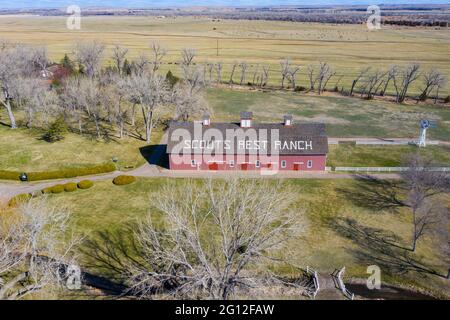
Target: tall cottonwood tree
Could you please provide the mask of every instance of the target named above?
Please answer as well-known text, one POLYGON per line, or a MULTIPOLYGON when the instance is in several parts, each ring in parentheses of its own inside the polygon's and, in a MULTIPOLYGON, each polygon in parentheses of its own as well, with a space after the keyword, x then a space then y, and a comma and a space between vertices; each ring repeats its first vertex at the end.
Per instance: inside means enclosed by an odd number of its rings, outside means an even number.
POLYGON ((447 214, 444 206, 439 200, 438 195, 450 192, 450 179, 445 172, 435 170, 436 165, 429 159, 418 155, 410 155, 405 161, 408 168, 402 175, 405 185, 405 189, 408 190, 408 196, 404 204, 410 208, 412 216, 413 226, 411 251, 415 251, 419 240, 425 235, 436 229, 441 223, 444 216, 447 214))
POLYGON ((418 79, 420 75, 419 71, 420 69, 420 64, 416 63, 412 63, 407 66, 397 71, 393 78, 394 87, 396 92, 396 103, 403 103, 406 98, 410 85, 418 79))
POLYGON ((12 129, 17 128, 16 120, 13 111, 12 100, 14 99, 13 92, 17 92, 18 78, 28 76, 34 72, 34 65, 31 50, 28 48, 21 45, 16 45, 5 42, 0 48, 0 102, 6 110, 10 121, 10 125, 12 129))
POLYGON ((158 112, 161 106, 168 101, 168 86, 164 78, 159 75, 147 72, 147 73, 132 75, 128 80, 128 95, 130 99, 140 105, 143 117, 145 130, 145 139, 149 144, 151 140, 152 131, 156 123, 155 116, 158 112))
POLYGON ((149 298, 160 289, 162 293, 168 293, 178 298, 197 298, 228 299, 232 297, 236 289, 248 286, 253 283, 251 267, 263 266, 265 261, 271 261, 284 246, 287 240, 299 235, 304 229, 301 212, 294 213, 290 206, 293 200, 292 194, 280 183, 274 184, 267 181, 229 179, 224 181, 205 181, 201 183, 190 181, 180 186, 167 185, 156 199, 155 205, 163 215, 163 221, 157 224, 150 213, 140 225, 135 234, 135 242, 139 244, 145 263, 131 263, 127 268, 127 276, 135 294, 144 298, 149 298))
POLYGON ((0 300, 5 299, 11 300, 24 298, 30 295, 46 290, 55 289, 65 284, 69 276, 68 271, 68 265, 74 265, 76 260, 73 250, 76 240, 67 236, 70 232, 69 214, 66 208, 49 205, 44 197, 19 204, 18 208, 2 213, 2 218, 0 222, 0 300))
POLYGON ((79 65, 85 73, 89 78, 93 78, 99 71, 101 64, 102 58, 105 48, 105 46, 98 42, 94 41, 95 42, 81 42, 77 43, 74 50, 75 58, 79 65))

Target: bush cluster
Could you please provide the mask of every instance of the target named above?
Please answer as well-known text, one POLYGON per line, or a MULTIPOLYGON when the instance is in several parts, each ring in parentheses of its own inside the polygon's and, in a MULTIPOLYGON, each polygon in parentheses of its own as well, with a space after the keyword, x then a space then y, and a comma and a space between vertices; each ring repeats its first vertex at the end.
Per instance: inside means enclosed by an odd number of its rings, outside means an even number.
POLYGON ((78 184, 74 182, 70 182, 65 184, 59 184, 49 187, 43 189, 41 193, 48 194, 52 193, 54 194, 64 192, 62 191, 68 192, 72 192, 77 190, 77 188, 82 189, 87 189, 92 187, 94 183, 90 180, 83 180, 78 183, 78 184))
POLYGON ((64 191, 68 192, 72 192, 77 190, 77 183, 71 182, 64 184, 64 191))
POLYGON ((122 175, 115 177, 113 180, 113 184, 118 185, 125 185, 130 184, 136 181, 136 178, 133 176, 123 175, 122 175))
POLYGON ((91 180, 83 180, 79 182, 77 186, 78 186, 79 189, 87 189, 91 188, 94 184, 91 180))
MULTIPOLYGON (((114 163, 106 163, 101 165, 90 167, 72 168, 68 168, 55 171, 37 172, 27 172, 28 178, 29 181, 33 181, 46 180, 56 179, 73 178, 73 177, 112 172, 116 170, 116 167, 114 163)), ((0 179, 11 180, 20 180, 19 177, 22 172, 16 171, 10 171, 0 170, 0 179)))

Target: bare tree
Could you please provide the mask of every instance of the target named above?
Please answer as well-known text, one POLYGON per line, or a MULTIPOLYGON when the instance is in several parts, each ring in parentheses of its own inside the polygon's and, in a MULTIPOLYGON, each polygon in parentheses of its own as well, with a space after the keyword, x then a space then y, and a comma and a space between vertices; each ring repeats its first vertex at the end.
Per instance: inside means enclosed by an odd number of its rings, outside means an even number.
POLYGON ((240 69, 241 67, 240 85, 241 85, 245 82, 246 76, 246 72, 248 68, 248 64, 245 62, 241 62, 239 65, 240 69))
POLYGON ((440 223, 443 216, 445 214, 444 207, 436 196, 440 194, 449 192, 450 188, 450 179, 445 172, 434 170, 435 166, 431 160, 422 157, 418 155, 411 155, 406 160, 408 170, 402 174, 405 184, 405 189, 408 190, 408 197, 405 204, 411 209, 413 220, 412 252, 416 250, 418 240, 434 228, 440 223))
POLYGON ((148 66, 150 63, 149 59, 148 58, 145 54, 141 53, 136 60, 135 62, 134 60, 134 66, 133 70, 135 74, 139 75, 143 75, 144 73, 148 71, 148 66))
POLYGON ((420 98, 418 99, 423 101, 427 99, 433 90, 436 90, 438 93, 438 90, 446 85, 447 81, 447 80, 446 76, 436 69, 431 69, 424 73, 422 77, 423 79, 423 87, 422 92, 419 97, 420 98))
POLYGON ((158 43, 154 42, 151 45, 152 57, 152 61, 153 69, 152 67, 153 72, 155 72, 159 69, 162 62, 162 61, 167 54, 167 50, 159 45, 158 43))
POLYGON ((145 136, 148 144, 151 140, 152 130, 156 124, 154 116, 157 114, 158 110, 165 101, 167 101, 167 86, 163 77, 155 74, 145 73, 141 75, 134 75, 128 79, 128 95, 131 96, 131 100, 136 101, 141 107, 145 129, 145 136))
POLYGON ((310 84, 310 90, 313 91, 315 90, 315 86, 318 78, 319 77, 315 76, 315 69, 313 65, 309 65, 307 69, 307 73, 310 84))
POLYGON ((68 265, 74 265, 73 247, 76 241, 66 238, 69 231, 69 215, 67 209, 59 207, 50 206, 44 197, 23 203, 12 213, 4 213, 0 222, 0 300, 5 299, 11 300, 24 298, 30 295, 41 291, 59 287, 67 280, 68 265))
POLYGON ((38 48, 33 48, 32 53, 32 58, 33 62, 37 69, 45 75, 47 74, 47 69, 49 62, 48 56, 47 53, 47 48, 45 47, 36 47, 38 48))
POLYGON ((388 88, 389 84, 394 78, 396 75, 398 71, 398 66, 394 65, 392 66, 391 66, 387 72, 386 76, 386 80, 384 80, 384 85, 383 89, 380 93, 381 97, 385 95, 388 88))
POLYGON ((352 96, 355 88, 358 82, 368 73, 371 68, 369 67, 365 67, 364 69, 363 67, 357 75, 352 82, 352 84, 349 95, 352 96))
POLYGON ((260 86, 262 87, 266 86, 269 80, 270 68, 269 66, 263 66, 263 73, 262 75, 261 82, 260 86))
POLYGON ((220 84, 222 81, 222 74, 223 64, 220 62, 219 62, 215 64, 217 76, 217 84, 220 84))
POLYGON ((194 62, 195 56, 196 58, 196 53, 195 49, 189 48, 184 48, 182 51, 181 55, 182 57, 182 62, 181 60, 182 65, 187 66, 191 66, 194 62))
POLYGON ((396 91, 396 103, 400 103, 404 102, 409 88, 411 84, 419 78, 420 74, 419 75, 420 64, 416 63, 413 63, 398 71, 395 75, 393 79, 394 86, 396 91))
POLYGON ((290 71, 290 60, 288 59, 284 59, 284 60, 280 62, 281 69, 281 88, 284 89, 285 85, 285 81, 289 75, 290 71))
POLYGON ((265 259, 271 259, 274 252, 280 250, 288 239, 296 236, 301 229, 299 222, 300 215, 294 215, 290 207, 293 195, 281 186, 254 180, 243 181, 236 179, 217 182, 207 181, 200 184, 190 181, 181 187, 165 186, 157 200, 157 208, 165 214, 163 225, 153 222, 151 213, 134 234, 143 251, 146 264, 131 264, 128 268, 131 274, 130 279, 134 292, 141 297, 149 297, 155 292, 155 288, 160 288, 179 298, 198 298, 229 299, 237 289, 248 286, 252 279, 249 266, 261 266, 265 259))
POLYGON ((360 87, 361 96, 362 98, 365 94, 367 100, 373 99, 374 95, 378 92, 379 89, 383 84, 386 73, 377 70, 374 72, 370 72, 363 78, 362 83, 360 87))
POLYGON ((123 47, 119 45, 115 45, 113 48, 112 59, 117 70, 119 74, 122 74, 122 68, 124 64, 124 62, 128 53, 128 49, 123 47))
POLYGON ((99 70, 101 63, 102 56, 105 49, 103 45, 97 42, 81 42, 76 44, 74 51, 77 63, 81 66, 88 77, 93 78, 94 76, 99 70))
POLYGON ((18 78, 14 80, 15 85, 13 86, 12 95, 14 99, 16 106, 21 109, 25 111, 26 117, 26 127, 31 129, 35 114, 40 108, 41 97, 48 89, 44 87, 39 79, 33 78, 18 78))
POLYGON ((296 85, 296 77, 297 73, 300 69, 299 65, 294 67, 291 67, 289 71, 289 79, 292 85, 292 87, 295 91, 296 85))
POLYGON ((320 62, 316 82, 318 81, 318 94, 320 95, 325 89, 328 82, 336 73, 337 72, 334 72, 329 64, 325 62, 320 62))
POLYGON ((237 62, 233 62, 231 71, 230 76, 229 84, 232 85, 234 83, 233 79, 235 72, 236 68, 238 65, 238 63, 237 62))
POLYGON ((18 90, 15 90, 14 86, 18 85, 17 78, 28 76, 33 72, 33 61, 31 52, 25 46, 5 44, 0 51, 0 86, 1 90, 0 94, 0 102, 6 109, 10 122, 11 128, 13 129, 17 128, 16 122, 11 103, 12 99, 13 99, 12 92, 18 90))

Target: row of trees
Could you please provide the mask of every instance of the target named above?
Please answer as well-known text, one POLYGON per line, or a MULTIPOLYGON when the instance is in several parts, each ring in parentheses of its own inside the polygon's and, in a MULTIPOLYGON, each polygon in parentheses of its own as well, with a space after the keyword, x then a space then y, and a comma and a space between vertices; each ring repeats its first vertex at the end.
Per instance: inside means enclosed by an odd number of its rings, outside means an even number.
MULTIPOLYGON (((97 42, 75 44, 72 56, 65 55, 61 65, 70 75, 62 80, 54 80, 51 87, 46 80, 52 76, 48 69, 50 64, 46 49, 42 47, 28 47, 24 45, 0 42, 0 83, 1 91, 0 102, 6 110, 10 121, 11 128, 17 128, 15 110, 21 110, 25 116, 24 124, 28 128, 35 126, 48 127, 56 115, 62 115, 68 126, 81 134, 86 133, 92 127, 95 135, 101 137, 106 128, 115 128, 119 137, 134 131, 141 135, 139 128, 143 128, 145 140, 150 141, 153 129, 158 123, 163 113, 175 109, 175 118, 186 121, 193 116, 208 109, 207 103, 203 97, 204 88, 209 84, 218 84, 222 83, 268 87, 271 74, 270 66, 259 64, 254 66, 244 62, 232 62, 229 80, 223 80, 224 63, 220 62, 201 65, 196 63, 196 52, 192 49, 183 49, 178 64, 180 69, 181 79, 176 77, 170 72, 165 76, 161 74, 160 70, 168 51, 155 42, 150 45, 150 54, 141 54, 132 61, 128 60, 128 49, 117 45, 112 50, 109 67, 103 67, 105 58, 105 46, 97 42), (137 117, 139 109, 141 115, 137 117)), ((333 90, 351 96, 358 94, 363 98, 370 99, 377 95, 384 96, 389 88, 393 89, 396 103, 403 103, 413 82, 422 81, 421 93, 416 100, 424 100, 433 95, 437 101, 440 92, 447 84, 447 77, 437 69, 432 69, 421 72, 419 64, 415 63, 402 67, 395 65, 385 70, 368 67, 361 69, 352 80, 350 88, 346 90, 339 85, 344 75, 339 75, 329 63, 321 62, 305 67, 294 64, 288 58, 280 61, 280 88, 315 92, 319 95, 326 91, 331 79, 335 80, 333 90), (309 83, 307 87, 298 86, 298 77, 302 72, 306 74, 309 83)))

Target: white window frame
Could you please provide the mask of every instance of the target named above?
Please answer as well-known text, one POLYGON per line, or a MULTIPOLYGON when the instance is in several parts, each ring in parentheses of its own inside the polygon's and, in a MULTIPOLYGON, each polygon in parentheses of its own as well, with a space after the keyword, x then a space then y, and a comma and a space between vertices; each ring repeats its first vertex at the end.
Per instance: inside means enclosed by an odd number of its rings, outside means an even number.
POLYGON ((287 164, 286 160, 282 160, 281 163, 281 168, 286 168, 287 164))
POLYGON ((313 168, 313 160, 308 160, 307 163, 307 168, 313 168))
POLYGON ((192 159, 191 162, 191 167, 197 167, 197 164, 195 159, 192 159))
POLYGON ((234 160, 230 160, 229 162, 229 166, 232 167, 236 166, 235 165, 235 164, 234 160))
POLYGON ((260 168, 261 167, 261 163, 260 160, 256 160, 255 165, 256 168, 260 168))

